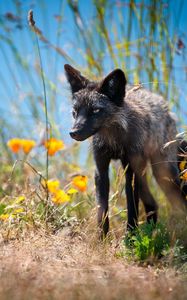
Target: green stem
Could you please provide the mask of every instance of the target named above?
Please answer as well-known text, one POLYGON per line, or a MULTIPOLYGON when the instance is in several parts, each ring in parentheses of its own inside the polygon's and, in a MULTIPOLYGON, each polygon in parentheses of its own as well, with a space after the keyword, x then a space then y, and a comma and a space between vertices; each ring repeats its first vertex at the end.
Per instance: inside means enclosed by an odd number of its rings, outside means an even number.
MULTIPOLYGON (((46 141, 50 140, 49 139, 48 128, 48 111, 47 104, 46 89, 44 75, 43 71, 43 67, 41 55, 39 44, 38 37, 36 33, 35 32, 36 41, 38 52, 40 64, 41 75, 43 87, 44 97, 45 115, 46 134, 46 141)), ((48 181, 49 176, 48 172, 49 166, 49 160, 48 149, 46 149, 46 180, 48 181)), ((46 200, 48 204, 49 193, 48 189, 46 189, 46 200)))

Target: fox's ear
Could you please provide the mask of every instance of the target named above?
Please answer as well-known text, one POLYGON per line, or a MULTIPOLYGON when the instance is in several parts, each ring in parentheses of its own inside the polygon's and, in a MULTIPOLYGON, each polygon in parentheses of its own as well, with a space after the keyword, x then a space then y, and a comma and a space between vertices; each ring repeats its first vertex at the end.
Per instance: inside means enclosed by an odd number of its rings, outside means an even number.
POLYGON ((108 97, 118 105, 120 105, 123 101, 123 99, 125 95, 126 79, 125 75, 123 71, 119 69, 117 69, 112 72, 106 77, 104 79, 101 83, 99 88, 99 92, 107 96, 108 97))
POLYGON ((81 89, 85 88, 89 82, 89 80, 82 76, 80 72, 68 64, 65 64, 64 67, 67 79, 69 81, 71 88, 73 94, 81 89))

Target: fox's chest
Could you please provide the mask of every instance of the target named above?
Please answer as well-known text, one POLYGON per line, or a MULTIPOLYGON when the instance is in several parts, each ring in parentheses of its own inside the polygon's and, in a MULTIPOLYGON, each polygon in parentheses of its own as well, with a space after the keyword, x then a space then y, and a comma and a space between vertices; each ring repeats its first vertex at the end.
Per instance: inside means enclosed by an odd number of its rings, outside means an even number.
POLYGON ((103 130, 94 136, 94 144, 99 147, 106 149, 106 151, 111 153, 112 158, 116 159, 120 159, 125 156, 130 156, 136 154, 141 154, 143 151, 142 143, 141 142, 140 135, 138 135, 138 132, 133 131, 132 130, 130 134, 121 128, 119 127, 111 127, 103 130))

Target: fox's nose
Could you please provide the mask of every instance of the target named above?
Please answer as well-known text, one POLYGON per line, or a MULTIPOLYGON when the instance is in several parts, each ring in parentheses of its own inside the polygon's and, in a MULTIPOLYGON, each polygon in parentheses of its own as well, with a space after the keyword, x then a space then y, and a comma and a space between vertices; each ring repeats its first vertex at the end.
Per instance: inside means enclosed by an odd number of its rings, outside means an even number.
POLYGON ((80 134, 80 130, 75 129, 73 130, 69 133, 72 138, 74 139, 78 138, 80 134))

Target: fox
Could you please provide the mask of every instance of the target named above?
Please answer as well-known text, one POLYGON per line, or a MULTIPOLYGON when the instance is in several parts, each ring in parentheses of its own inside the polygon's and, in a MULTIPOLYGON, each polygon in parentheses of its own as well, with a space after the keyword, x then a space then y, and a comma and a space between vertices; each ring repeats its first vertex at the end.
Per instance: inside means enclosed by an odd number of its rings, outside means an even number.
POLYGON ((137 224, 139 199, 141 199, 144 205, 147 217, 147 221, 157 223, 158 213, 158 205, 151 193, 147 183, 147 171, 148 165, 151 165, 153 175, 173 207, 186 213, 187 205, 184 194, 181 192, 180 185, 179 169, 177 161, 178 147, 178 143, 172 143, 167 147, 163 147, 169 142, 175 139, 177 132, 175 119, 172 112, 170 112, 166 101, 162 96, 149 91, 142 87, 134 88, 127 83, 125 73, 120 69, 115 69, 100 81, 92 81, 82 75, 80 71, 68 64, 64 64, 65 74, 70 85, 73 106, 72 115, 75 120, 72 128, 70 132, 70 137, 78 141, 83 141, 92 136, 92 146, 95 163, 95 176, 96 196, 98 204, 98 223, 101 237, 105 237, 109 230, 108 200, 110 183, 109 180, 109 167, 111 160, 120 160, 124 169, 127 168, 126 175, 126 181, 127 209, 128 213, 127 220, 127 227, 134 228, 137 224), (134 187, 132 182, 134 176, 134 187))

